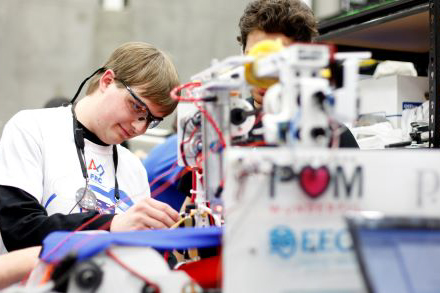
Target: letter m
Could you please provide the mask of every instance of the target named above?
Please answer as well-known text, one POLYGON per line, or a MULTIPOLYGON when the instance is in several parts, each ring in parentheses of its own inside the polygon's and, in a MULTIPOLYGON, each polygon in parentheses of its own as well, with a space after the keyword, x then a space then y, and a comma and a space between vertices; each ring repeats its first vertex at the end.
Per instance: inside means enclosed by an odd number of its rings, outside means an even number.
POLYGON ((336 173, 334 177, 335 191, 335 197, 339 197, 339 191, 340 181, 344 190, 347 198, 350 198, 353 190, 356 183, 357 181, 358 189, 358 193, 357 193, 359 197, 362 197, 363 191, 363 171, 362 167, 358 166, 355 168, 350 180, 346 177, 344 170, 340 165, 336 169, 336 173))

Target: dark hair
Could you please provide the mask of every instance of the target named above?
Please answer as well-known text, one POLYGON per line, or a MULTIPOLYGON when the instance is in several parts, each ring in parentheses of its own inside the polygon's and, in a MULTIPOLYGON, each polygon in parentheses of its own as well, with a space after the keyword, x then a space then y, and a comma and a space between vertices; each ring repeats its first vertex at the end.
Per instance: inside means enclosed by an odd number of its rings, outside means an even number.
POLYGON ((67 105, 71 101, 67 98, 62 96, 55 96, 45 103, 44 108, 53 108, 67 105))
POLYGON ((243 50, 245 50, 248 34, 257 29, 269 33, 281 33, 295 41, 306 42, 310 42, 318 33, 316 26, 316 20, 312 10, 304 3, 300 0, 257 0, 249 3, 239 21, 240 34, 237 38, 241 45, 243 50))

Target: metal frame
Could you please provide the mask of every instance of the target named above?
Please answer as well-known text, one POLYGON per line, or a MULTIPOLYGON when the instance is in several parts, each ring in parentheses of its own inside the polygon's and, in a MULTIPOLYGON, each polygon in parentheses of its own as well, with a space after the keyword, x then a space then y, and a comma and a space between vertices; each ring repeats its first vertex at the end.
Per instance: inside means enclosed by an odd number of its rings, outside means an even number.
POLYGON ((352 15, 341 16, 334 19, 325 20, 318 22, 318 28, 321 35, 328 35, 330 36, 334 34, 339 35, 352 28, 359 26, 370 26, 392 20, 398 18, 417 13, 421 10, 427 9, 423 5, 427 3, 427 0, 401 0, 398 1, 379 6, 379 7, 352 15))
POLYGON ((430 141, 429 146, 432 148, 440 148, 440 97, 438 97, 440 82, 439 68, 440 54, 440 34, 439 30, 440 20, 440 1, 436 0, 429 0, 429 13, 430 17, 429 21, 430 29, 430 47, 429 52, 430 56, 429 69, 428 73, 429 79, 429 95, 430 99, 429 110, 429 124, 430 130, 429 134, 430 141))

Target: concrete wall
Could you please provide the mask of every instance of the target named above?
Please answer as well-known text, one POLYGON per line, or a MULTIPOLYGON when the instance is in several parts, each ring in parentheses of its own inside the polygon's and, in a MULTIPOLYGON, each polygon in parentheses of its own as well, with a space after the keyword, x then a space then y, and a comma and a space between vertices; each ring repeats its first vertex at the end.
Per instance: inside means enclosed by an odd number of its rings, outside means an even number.
POLYGON ((176 63, 182 82, 188 81, 191 75, 209 66, 211 59, 215 57, 219 59, 241 53, 235 38, 238 34, 238 19, 249 0, 129 0, 126 9, 120 12, 105 11, 101 8, 99 0, 0 0, 0 131, 11 116, 21 109, 42 107, 47 100, 56 95, 72 97, 82 79, 103 63, 116 46, 128 41, 143 41, 151 43, 168 52, 176 63))
POLYGON ((52 95, 62 95, 71 96, 77 83, 90 69, 91 54, 90 45, 93 41, 96 18, 95 14, 98 8, 97 1, 81 0, 70 1, 42 0, 1 0, 0 5, 0 128, 16 112, 21 109, 41 107, 52 95))

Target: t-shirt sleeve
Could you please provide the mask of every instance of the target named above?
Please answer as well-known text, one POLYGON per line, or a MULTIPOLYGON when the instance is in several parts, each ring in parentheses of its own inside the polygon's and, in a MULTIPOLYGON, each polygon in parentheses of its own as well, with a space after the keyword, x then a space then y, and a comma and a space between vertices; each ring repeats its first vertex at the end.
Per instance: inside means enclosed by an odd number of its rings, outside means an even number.
POLYGON ((38 124, 34 122, 29 111, 21 111, 14 116, 5 126, 3 132, 0 142, 0 185, 10 186, 19 188, 34 196, 40 203, 43 195, 43 156, 41 147, 42 143, 42 139, 38 124))

